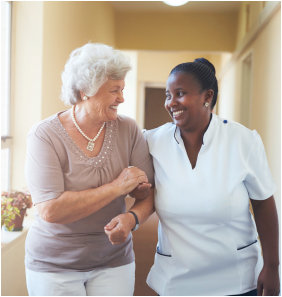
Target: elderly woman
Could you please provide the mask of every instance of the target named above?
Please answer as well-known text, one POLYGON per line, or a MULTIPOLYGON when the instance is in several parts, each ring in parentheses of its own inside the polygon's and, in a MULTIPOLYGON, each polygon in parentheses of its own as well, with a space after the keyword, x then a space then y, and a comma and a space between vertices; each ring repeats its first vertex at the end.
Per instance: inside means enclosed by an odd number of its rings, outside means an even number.
MULTIPOLYGON (((158 234, 158 242, 154 264, 148 276, 147 283, 160 295, 199 295, 203 296, 218 295, 279 295, 278 221, 274 198, 275 186, 268 166, 263 144, 260 137, 256 131, 252 131, 237 123, 223 119, 211 112, 216 104, 218 88, 214 65, 202 58, 191 62, 178 65, 171 71, 167 83, 165 107, 174 121, 146 133, 147 140, 153 160, 155 172, 155 207, 160 220, 158 234), (250 200, 253 208, 255 223, 249 208, 250 200)), ((114 236, 114 228, 110 235, 114 236)))
MULTIPOLYGON (((113 246, 105 233, 104 227, 116 214, 124 213, 113 225, 117 228, 125 222, 137 229, 139 223, 133 206, 130 212, 125 213, 125 196, 130 193, 136 200, 136 205, 146 204, 146 198, 149 194, 153 175, 153 169, 147 146, 142 134, 133 120, 125 116, 117 115, 118 105, 124 102, 123 94, 125 74, 130 70, 129 61, 121 52, 103 44, 87 44, 72 52, 62 75, 62 100, 67 104, 72 105, 71 109, 56 114, 42 121, 33 127, 28 136, 26 167, 26 178, 37 212, 34 224, 30 229, 26 241, 26 278, 29 295, 132 295, 134 290, 135 266, 131 235, 125 237, 123 244, 113 246)), ((138 211, 140 222, 142 222, 142 212, 138 211)))

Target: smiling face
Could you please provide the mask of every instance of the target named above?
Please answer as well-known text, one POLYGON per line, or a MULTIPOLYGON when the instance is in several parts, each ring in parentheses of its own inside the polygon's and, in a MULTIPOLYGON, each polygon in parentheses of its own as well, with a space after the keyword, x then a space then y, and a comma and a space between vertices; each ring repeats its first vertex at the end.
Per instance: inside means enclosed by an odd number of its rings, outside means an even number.
POLYGON ((97 93, 93 96, 88 99, 85 103, 89 106, 94 116, 101 121, 109 121, 117 119, 117 113, 118 105, 124 102, 123 91, 125 84, 124 80, 114 80, 108 79, 99 89, 97 93))
POLYGON ((201 128, 208 123, 210 116, 211 111, 210 107, 205 107, 205 103, 208 102, 210 106, 213 94, 213 90, 202 90, 199 82, 194 78, 192 74, 187 73, 183 72, 175 72, 169 76, 167 81, 166 96, 165 107, 168 112, 172 118, 174 122, 181 130, 188 131, 194 131, 201 128))

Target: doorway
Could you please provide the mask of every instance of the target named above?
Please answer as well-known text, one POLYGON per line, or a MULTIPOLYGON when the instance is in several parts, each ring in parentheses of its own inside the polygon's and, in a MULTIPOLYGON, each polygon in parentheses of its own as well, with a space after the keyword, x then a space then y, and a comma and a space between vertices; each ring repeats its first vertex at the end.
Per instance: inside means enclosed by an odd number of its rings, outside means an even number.
POLYGON ((144 128, 150 130, 148 129, 153 129, 162 125, 168 122, 172 122, 172 120, 165 108, 164 106, 165 98, 165 88, 153 87, 146 87, 145 90, 145 101, 144 124, 144 128))

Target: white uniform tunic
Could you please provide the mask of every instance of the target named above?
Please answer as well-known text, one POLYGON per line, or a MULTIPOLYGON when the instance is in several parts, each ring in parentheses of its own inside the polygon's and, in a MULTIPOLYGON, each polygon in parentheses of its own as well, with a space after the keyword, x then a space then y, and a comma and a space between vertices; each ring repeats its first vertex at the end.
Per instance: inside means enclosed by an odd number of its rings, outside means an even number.
POLYGON ((267 162, 263 144, 260 137, 256 131, 252 131, 237 123, 224 120, 213 114, 212 119, 203 139, 203 144, 198 155, 196 167, 192 169, 179 129, 172 123, 168 123, 160 127, 145 133, 154 164, 155 172, 155 203, 156 211, 160 219, 157 250, 154 264, 147 278, 147 284, 160 295, 228 295, 245 293, 256 288, 257 277, 262 267, 261 251, 253 218, 249 210, 249 197, 258 200, 263 200, 273 195, 275 188, 267 162))

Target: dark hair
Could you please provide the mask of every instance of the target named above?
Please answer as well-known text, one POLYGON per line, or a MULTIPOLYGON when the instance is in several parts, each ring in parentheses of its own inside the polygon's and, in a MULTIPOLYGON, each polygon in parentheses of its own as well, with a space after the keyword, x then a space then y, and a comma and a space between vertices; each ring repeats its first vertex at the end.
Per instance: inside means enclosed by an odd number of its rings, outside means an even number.
POLYGON ((197 80, 200 83, 202 90, 206 90, 211 89, 214 91, 213 99, 212 100, 211 106, 212 110, 215 105, 217 100, 218 90, 218 85, 217 80, 215 74, 215 68, 211 62, 204 58, 198 58, 191 62, 183 63, 176 66, 171 70, 170 75, 177 72, 182 72, 192 74, 197 80))

